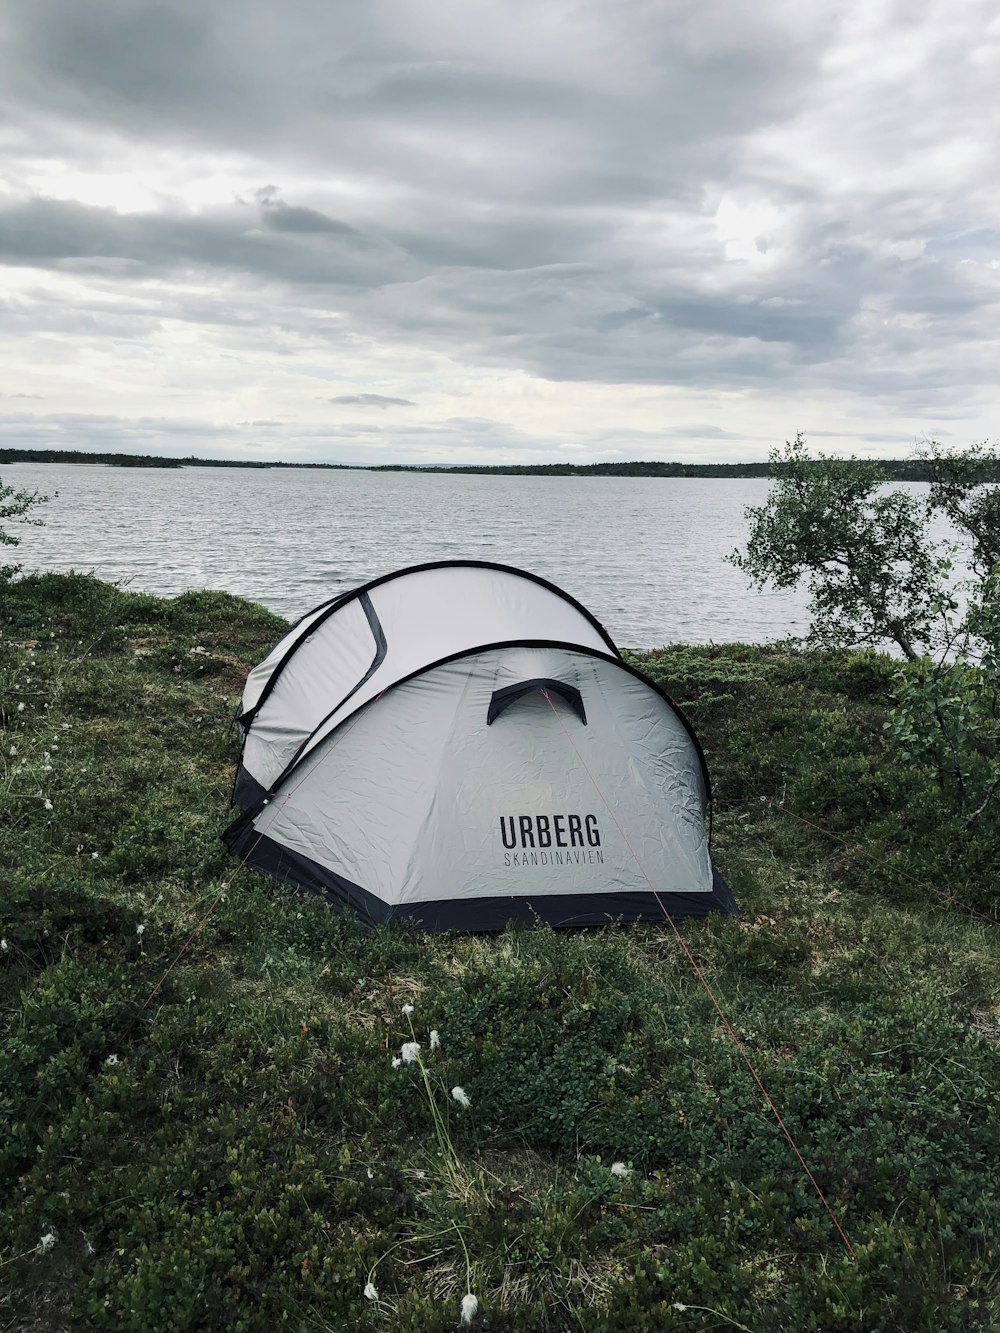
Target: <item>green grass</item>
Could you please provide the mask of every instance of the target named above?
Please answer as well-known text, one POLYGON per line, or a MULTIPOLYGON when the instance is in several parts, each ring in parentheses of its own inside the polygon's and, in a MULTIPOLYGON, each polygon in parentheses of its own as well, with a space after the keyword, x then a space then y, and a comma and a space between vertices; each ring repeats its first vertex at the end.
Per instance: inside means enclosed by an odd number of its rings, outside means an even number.
POLYGON ((221 848, 236 746, 227 729, 246 673, 284 626, 260 608, 219 593, 155 600, 70 574, 0 585, 0 936, 0 1328, 13 1329, 453 1330, 470 1285, 488 1330, 969 1330, 1000 1323, 996 1099, 1000 1079, 997 929, 941 900, 944 892, 987 914, 996 913, 996 825, 967 836, 925 776, 895 759, 881 726, 895 664, 874 654, 803 654, 784 647, 676 648, 637 658, 690 713, 707 751, 716 793, 715 850, 744 914, 680 926, 853 1245, 852 1261, 666 925, 571 933, 518 929, 496 936, 423 936, 401 925, 372 930, 235 867, 221 848), (425 1064, 391 1067, 413 1024, 425 1064), (472 1100, 466 1111, 449 1094, 458 1084, 472 1100))

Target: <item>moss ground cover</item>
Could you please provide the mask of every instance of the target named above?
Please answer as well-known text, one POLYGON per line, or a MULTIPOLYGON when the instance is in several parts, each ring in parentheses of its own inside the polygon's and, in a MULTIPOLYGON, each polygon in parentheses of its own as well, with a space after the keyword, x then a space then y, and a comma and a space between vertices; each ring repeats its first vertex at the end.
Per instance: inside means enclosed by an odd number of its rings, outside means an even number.
POLYGON ((0 589, 0 1124, 0 1327, 22 1329, 452 1330, 467 1292, 478 1297, 472 1325, 495 1330, 966 1330, 1000 1322, 996 1103, 1000 1076, 997 929, 937 897, 942 892, 996 914, 995 832, 963 833, 926 779, 894 758, 882 728, 895 663, 875 654, 803 654, 783 647, 674 648, 636 659, 688 710, 706 748, 716 792, 715 850, 744 914, 680 926, 854 1246, 851 1260, 666 925, 579 933, 517 929, 497 936, 425 937, 403 926, 374 930, 236 868, 221 849, 235 746, 227 728, 246 673, 284 626, 259 607, 208 592, 164 602, 72 575, 27 578, 0 589))

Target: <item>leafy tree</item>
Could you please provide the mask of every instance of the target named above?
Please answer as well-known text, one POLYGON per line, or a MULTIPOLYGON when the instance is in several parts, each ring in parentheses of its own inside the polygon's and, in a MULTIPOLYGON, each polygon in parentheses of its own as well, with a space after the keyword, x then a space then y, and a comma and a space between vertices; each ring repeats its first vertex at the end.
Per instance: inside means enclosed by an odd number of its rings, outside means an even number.
POLYGON ((886 725, 905 759, 930 765, 943 789, 966 811, 968 826, 983 816, 1000 787, 1000 487, 988 483, 996 474, 997 450, 984 445, 949 453, 932 441, 921 451, 931 484, 925 496, 886 487, 887 476, 876 463, 822 457, 810 460, 802 434, 770 454, 774 484, 765 504, 745 510, 750 525, 746 547, 728 557, 758 587, 790 588, 804 583, 810 594, 811 625, 805 641, 819 647, 895 646, 911 665, 897 676, 896 705, 886 725), (937 516, 947 517, 955 533, 952 542, 935 539, 931 527, 937 516), (970 577, 958 577, 955 557, 959 553, 970 577))
MULTIPOLYGON (((31 492, 4 485, 0 479, 0 545, 15 546, 20 545, 21 537, 7 531, 5 524, 10 521, 32 526, 42 526, 43 521, 31 515, 32 510, 49 499, 37 491, 31 492)), ((0 579, 9 578, 20 571, 20 565, 0 565, 0 579)))
POLYGON ((984 485, 985 481, 994 478, 998 452, 982 444, 975 445, 964 451, 947 453, 932 441, 925 450, 930 472, 931 490, 929 498, 929 506, 946 514, 958 531, 964 533, 970 541, 970 564, 978 579, 986 579, 1000 561, 1000 487, 984 485))

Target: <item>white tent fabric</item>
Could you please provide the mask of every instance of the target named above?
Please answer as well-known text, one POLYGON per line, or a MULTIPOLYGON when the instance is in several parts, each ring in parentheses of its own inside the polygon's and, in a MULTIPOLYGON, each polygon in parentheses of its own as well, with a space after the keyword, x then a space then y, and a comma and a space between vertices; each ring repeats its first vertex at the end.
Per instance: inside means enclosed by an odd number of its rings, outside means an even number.
POLYGON ((582 607, 548 584, 513 569, 479 564, 448 564, 407 570, 309 614, 249 676, 241 717, 245 745, 237 792, 248 812, 225 834, 229 847, 249 863, 375 921, 406 915, 431 929, 494 929, 513 919, 575 924, 736 909, 711 860, 706 826, 709 792, 703 757, 688 723, 661 690, 621 660, 605 632, 582 607))
POLYGON ((490 643, 527 639, 564 641, 605 651, 615 651, 612 642, 592 617, 553 586, 509 568, 476 563, 423 566, 369 586, 342 602, 330 603, 310 613, 250 672, 240 709, 240 719, 253 718, 253 726, 247 731, 241 763, 246 773, 265 790, 279 776, 302 745, 310 749, 356 709, 415 670, 442 658, 490 643))

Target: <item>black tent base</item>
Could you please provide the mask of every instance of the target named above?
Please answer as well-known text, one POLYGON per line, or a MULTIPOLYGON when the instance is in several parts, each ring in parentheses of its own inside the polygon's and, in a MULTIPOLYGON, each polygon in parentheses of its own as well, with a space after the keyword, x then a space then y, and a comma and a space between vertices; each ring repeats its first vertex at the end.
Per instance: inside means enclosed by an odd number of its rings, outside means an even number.
POLYGON ((561 928, 590 927, 633 922, 662 922, 668 917, 704 917, 713 911, 734 917, 739 913, 729 888, 714 865, 712 892, 691 894, 640 891, 535 896, 501 896, 435 900, 397 905, 390 904, 315 862, 255 832, 252 813, 237 820, 222 836, 229 850, 251 868, 298 888, 319 895, 337 910, 349 909, 371 926, 394 920, 409 920, 428 932, 498 932, 511 922, 542 923, 561 928))
POLYGON ((244 811, 254 810, 259 811, 263 802, 270 794, 267 789, 254 779, 240 762, 237 769, 237 773, 233 788, 232 803, 244 811))

